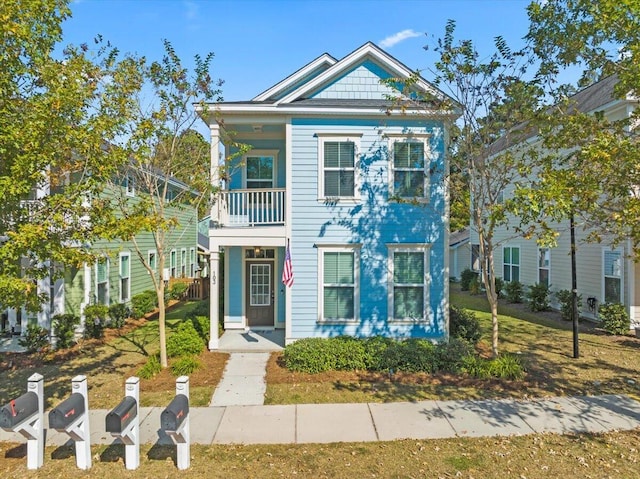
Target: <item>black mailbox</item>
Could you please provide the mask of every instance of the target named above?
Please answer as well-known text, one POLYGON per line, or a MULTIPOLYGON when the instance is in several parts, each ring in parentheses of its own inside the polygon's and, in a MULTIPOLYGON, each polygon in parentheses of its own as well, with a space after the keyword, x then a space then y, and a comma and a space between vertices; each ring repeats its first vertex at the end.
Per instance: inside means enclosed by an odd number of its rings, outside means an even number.
POLYGON ((11 401, 0 409, 0 426, 4 429, 12 429, 26 420, 38 412, 39 407, 38 402, 38 395, 34 392, 30 391, 11 401))
POLYGON ((178 394, 161 414, 161 429, 168 431, 177 431, 186 418, 189 412, 189 402, 188 397, 182 394, 178 394))
POLYGON ((74 393, 49 412, 49 427, 59 431, 65 430, 85 412, 85 403, 84 396, 78 393, 74 393))
POLYGON ((106 432, 118 434, 122 433, 131 422, 137 415, 137 404, 135 398, 128 396, 123 399, 121 403, 106 415, 106 432))

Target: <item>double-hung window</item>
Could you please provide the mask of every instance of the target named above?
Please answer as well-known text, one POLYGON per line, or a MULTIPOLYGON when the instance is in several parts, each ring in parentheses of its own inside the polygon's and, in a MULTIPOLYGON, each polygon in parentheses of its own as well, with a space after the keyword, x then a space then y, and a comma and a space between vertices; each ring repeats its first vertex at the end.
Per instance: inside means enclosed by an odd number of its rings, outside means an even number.
POLYGON ((182 274, 179 276, 183 278, 186 277, 187 267, 187 253, 186 249, 183 248, 181 251, 181 255, 180 257, 181 261, 180 266, 180 273, 182 274))
POLYGON ((246 173, 246 188, 251 189, 269 189, 274 187, 274 159, 277 155, 277 151, 253 151, 245 157, 246 173))
POLYGON ((357 199, 359 196, 357 164, 359 138, 349 137, 319 136, 319 190, 318 194, 320 198, 334 198, 357 199))
POLYGON ((519 277, 520 267, 520 247, 503 247, 503 279, 508 282, 513 281, 520 281, 520 275, 519 277))
POLYGON ((170 255, 170 275, 172 278, 176 278, 177 272, 177 255, 176 250, 171 250, 170 255))
POLYGON ((96 303, 107 305, 109 304, 109 286, 108 282, 109 272, 109 259, 106 257, 102 257, 97 260, 95 267, 96 269, 96 303))
POLYGON ((605 303, 623 303, 622 286, 623 264, 623 255, 622 250, 613 250, 603 249, 603 295, 605 303))
POLYGON ((135 196, 135 191, 136 187, 135 183, 135 179, 134 177, 130 175, 126 175, 124 179, 124 184, 126 195, 131 197, 135 196))
POLYGON ((157 269, 157 251, 155 250, 148 250, 148 265, 151 269, 152 271, 156 271, 157 269))
POLYGON ((189 255, 189 277, 193 278, 194 276, 195 278, 195 269, 196 261, 195 248, 190 248, 189 255))
POLYGON ((413 246, 403 245, 397 245, 389 248, 389 319, 397 321, 423 321, 428 319, 428 279, 429 263, 428 256, 429 250, 427 245, 417 245, 413 246))
POLYGON ((122 303, 129 301, 130 297, 130 270, 131 266, 130 257, 130 253, 120 253, 119 262, 120 291, 120 296, 119 301, 122 303))
POLYGON ((538 248, 538 283, 550 287, 550 248, 538 248))
POLYGON ((426 139, 420 138, 402 139, 398 138, 393 140, 391 146, 392 157, 391 168, 392 175, 391 182, 391 196, 399 198, 409 198, 423 200, 427 198, 428 194, 428 168, 426 139))
POLYGON ((319 292, 320 311, 319 321, 357 321, 359 316, 359 248, 350 246, 319 248, 320 291, 319 292))

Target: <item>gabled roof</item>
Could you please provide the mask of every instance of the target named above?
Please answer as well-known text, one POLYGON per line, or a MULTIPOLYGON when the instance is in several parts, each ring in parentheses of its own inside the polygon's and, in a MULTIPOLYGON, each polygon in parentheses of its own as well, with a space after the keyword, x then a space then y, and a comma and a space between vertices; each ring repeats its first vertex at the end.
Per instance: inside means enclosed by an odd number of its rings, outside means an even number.
POLYGON ((327 53, 324 53, 275 85, 266 90, 252 99, 252 101, 268 101, 278 97, 289 89, 293 87, 298 83, 317 72, 325 70, 337 62, 335 58, 327 53))
POLYGON ((455 247, 459 246, 468 242, 470 238, 470 232, 469 228, 466 228, 450 233, 449 244, 450 247, 455 247))
MULTIPOLYGON (((290 103, 304 98, 310 93, 317 89, 321 86, 328 83, 355 66, 368 58, 373 60, 388 70, 396 77, 404 79, 410 77, 414 72, 402 63, 387 53, 371 42, 367 42, 359 48, 355 50, 343 58, 319 75, 305 83, 276 102, 277 105, 290 103)), ((439 100, 443 100, 448 97, 441 91, 420 77, 416 83, 416 88, 422 92, 430 95, 439 100)))

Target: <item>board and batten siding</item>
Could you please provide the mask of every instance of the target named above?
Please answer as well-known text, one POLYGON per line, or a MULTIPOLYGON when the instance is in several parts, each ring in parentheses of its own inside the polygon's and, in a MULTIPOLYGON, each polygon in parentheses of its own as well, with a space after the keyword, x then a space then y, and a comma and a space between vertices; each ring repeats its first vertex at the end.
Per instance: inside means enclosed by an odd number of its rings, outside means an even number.
POLYGON ((444 181, 445 169, 442 125, 437 122, 382 120, 300 118, 292 120, 292 183, 289 187, 291 198, 291 249, 295 278, 291 305, 292 339, 315 336, 333 336, 341 334, 356 336, 382 335, 400 337, 406 336, 440 338, 446 336, 447 301, 445 297, 445 198, 444 181), (325 245, 351 245, 360 245, 360 292, 359 321, 355 323, 318 323, 318 281, 318 247, 325 245), (404 244, 430 244, 429 265, 428 322, 392 323, 387 322, 388 294, 388 244, 400 245, 404 244), (386 134, 398 134, 408 130, 416 134, 430 134, 427 160, 430 164, 429 187, 429 201, 423 205, 389 202, 389 175, 386 134), (362 177, 359 201, 333 203, 318 199, 318 134, 346 134, 353 134, 359 144, 359 161, 357 170, 362 177))

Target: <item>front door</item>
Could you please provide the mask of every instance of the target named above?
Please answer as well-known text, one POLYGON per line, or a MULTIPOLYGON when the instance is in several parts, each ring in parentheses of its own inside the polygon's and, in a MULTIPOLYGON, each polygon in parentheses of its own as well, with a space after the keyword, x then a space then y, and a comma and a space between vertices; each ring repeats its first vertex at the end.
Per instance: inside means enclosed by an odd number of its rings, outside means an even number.
POLYGON ((247 280, 246 295, 246 305, 247 327, 253 327, 265 326, 274 327, 274 281, 273 262, 246 262, 246 276, 247 280))

